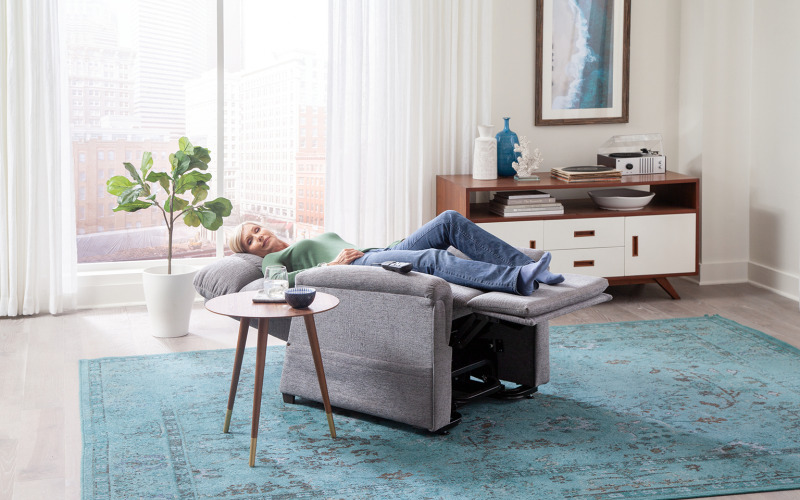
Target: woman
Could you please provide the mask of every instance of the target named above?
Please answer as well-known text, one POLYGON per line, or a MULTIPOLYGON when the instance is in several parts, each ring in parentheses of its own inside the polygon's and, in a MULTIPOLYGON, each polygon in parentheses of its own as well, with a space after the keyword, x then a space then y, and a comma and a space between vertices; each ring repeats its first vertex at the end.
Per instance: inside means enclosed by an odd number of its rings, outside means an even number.
POLYGON ((488 291, 497 291, 530 296, 538 287, 538 283, 557 284, 564 280, 562 275, 549 273, 550 252, 545 252, 539 261, 534 261, 520 251, 484 230, 455 211, 445 211, 408 237, 385 248, 357 249, 334 233, 327 233, 290 245, 280 240, 270 231, 254 222, 245 222, 239 225, 229 239, 229 246, 234 252, 255 254, 264 258, 262 266, 285 265, 289 273, 290 286, 294 285, 294 275, 306 269, 323 265, 377 265, 385 261, 410 262, 415 271, 440 277, 451 283, 488 291), (452 245, 473 260, 462 259, 446 251, 452 245))

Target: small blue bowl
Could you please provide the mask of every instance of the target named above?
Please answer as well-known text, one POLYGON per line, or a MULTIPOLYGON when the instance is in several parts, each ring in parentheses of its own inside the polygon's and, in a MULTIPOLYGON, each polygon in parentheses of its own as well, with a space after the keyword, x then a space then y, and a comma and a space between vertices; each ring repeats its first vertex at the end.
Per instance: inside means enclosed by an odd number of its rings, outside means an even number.
POLYGON ((316 293, 315 289, 311 287, 300 286, 287 289, 285 292, 285 299, 287 304, 296 309, 306 308, 314 301, 316 293))

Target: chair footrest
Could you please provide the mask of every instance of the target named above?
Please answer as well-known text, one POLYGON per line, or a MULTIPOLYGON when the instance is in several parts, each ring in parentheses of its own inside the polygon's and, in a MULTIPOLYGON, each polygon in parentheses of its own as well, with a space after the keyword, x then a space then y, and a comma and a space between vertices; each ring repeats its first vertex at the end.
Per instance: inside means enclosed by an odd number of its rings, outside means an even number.
POLYGON ((453 379, 452 398, 454 408, 458 408, 478 399, 497 393, 503 389, 502 383, 496 379, 489 379, 486 381, 480 381, 472 379, 462 380, 453 379))

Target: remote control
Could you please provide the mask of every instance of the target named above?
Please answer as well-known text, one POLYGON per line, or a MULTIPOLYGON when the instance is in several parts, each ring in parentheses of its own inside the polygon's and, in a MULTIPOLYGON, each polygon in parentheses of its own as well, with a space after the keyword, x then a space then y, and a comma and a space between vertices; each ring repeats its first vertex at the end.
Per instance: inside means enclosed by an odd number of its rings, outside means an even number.
POLYGON ((412 264, 407 262, 387 261, 381 263, 382 267, 387 270, 403 274, 407 273, 412 270, 412 264))

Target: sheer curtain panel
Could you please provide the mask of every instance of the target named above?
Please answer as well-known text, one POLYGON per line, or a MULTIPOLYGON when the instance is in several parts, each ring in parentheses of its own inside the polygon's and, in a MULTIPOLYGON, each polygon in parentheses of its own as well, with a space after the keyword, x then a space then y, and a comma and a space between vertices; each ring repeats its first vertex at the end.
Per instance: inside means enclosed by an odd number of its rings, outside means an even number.
POLYGON ((489 123, 491 107, 491 42, 492 8, 490 0, 330 0, 328 124, 328 138, 325 215, 326 229, 338 232, 347 240, 365 246, 381 246, 407 235, 435 215, 435 175, 441 174, 470 173, 472 149, 478 123, 489 123))
POLYGON ((63 96, 67 86, 62 81, 61 54, 57 0, 0 0, 0 140, 0 316, 30 315, 45 312, 55 314, 75 307, 76 292, 76 249, 73 180, 69 152, 66 100, 63 96))

